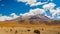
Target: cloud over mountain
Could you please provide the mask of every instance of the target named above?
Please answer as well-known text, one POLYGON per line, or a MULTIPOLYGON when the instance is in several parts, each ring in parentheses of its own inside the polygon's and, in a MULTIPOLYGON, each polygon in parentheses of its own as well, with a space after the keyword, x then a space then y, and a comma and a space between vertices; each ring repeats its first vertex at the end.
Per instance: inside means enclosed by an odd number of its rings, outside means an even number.
POLYGON ((31 9, 28 13, 22 14, 20 15, 24 16, 28 16, 33 15, 42 14, 46 11, 43 9, 37 8, 35 9, 31 9))

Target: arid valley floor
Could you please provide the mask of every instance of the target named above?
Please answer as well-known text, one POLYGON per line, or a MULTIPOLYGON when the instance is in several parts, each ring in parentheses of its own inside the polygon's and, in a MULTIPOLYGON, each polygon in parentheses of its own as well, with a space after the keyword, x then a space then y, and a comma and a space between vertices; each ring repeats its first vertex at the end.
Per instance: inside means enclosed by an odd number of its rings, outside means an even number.
POLYGON ((47 25, 43 24, 37 25, 25 24, 19 24, 19 23, 14 21, 10 21, 10 23, 8 22, 4 23, 6 22, 0 23, 0 34, 60 34, 60 25, 47 25))

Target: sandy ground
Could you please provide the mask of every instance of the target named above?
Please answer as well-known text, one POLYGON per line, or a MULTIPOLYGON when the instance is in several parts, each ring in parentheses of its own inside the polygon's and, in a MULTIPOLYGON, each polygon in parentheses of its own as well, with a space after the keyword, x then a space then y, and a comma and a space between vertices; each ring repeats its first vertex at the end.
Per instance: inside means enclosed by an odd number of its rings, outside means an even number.
POLYGON ((60 34, 60 28, 48 28, 36 27, 0 27, 0 34, 60 34))

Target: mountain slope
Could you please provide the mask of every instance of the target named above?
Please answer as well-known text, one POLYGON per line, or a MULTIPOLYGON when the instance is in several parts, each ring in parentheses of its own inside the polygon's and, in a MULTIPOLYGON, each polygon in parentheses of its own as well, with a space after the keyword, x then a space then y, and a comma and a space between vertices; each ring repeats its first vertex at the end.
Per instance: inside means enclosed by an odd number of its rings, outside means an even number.
POLYGON ((45 16, 40 14, 36 15, 31 16, 33 15, 29 16, 21 16, 15 19, 8 21, 0 22, 1 23, 6 24, 4 23, 8 24, 7 23, 11 24, 9 23, 14 24, 15 23, 16 24, 20 24, 25 25, 23 24, 28 25, 39 25, 43 24, 48 25, 59 25, 60 23, 60 21, 56 20, 52 20, 45 16))

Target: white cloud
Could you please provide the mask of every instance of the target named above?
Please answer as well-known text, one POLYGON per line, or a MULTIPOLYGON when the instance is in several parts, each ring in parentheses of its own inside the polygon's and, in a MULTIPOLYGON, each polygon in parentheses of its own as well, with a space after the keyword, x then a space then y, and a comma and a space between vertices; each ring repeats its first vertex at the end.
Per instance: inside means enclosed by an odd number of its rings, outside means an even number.
POLYGON ((19 2, 26 2, 27 5, 28 3, 31 7, 34 6, 45 4, 48 2, 37 2, 37 0, 16 0, 19 2))
POLYGON ((53 16, 56 10, 53 8, 57 5, 54 3, 49 3, 44 5, 43 4, 43 9, 45 9, 45 11, 49 10, 52 15, 52 17, 46 15, 48 18, 53 19, 55 17, 53 16))
POLYGON ((29 13, 32 14, 42 14, 46 11, 43 9, 37 8, 33 10, 32 8, 29 13))
POLYGON ((26 16, 34 15, 41 14, 42 14, 46 11, 44 9, 37 8, 35 9, 31 9, 28 13, 22 14, 19 15, 26 16))
POLYGON ((48 10, 55 9, 53 8, 57 5, 53 3, 51 3, 43 5, 43 9, 48 10))
POLYGON ((55 15, 60 13, 60 8, 58 6, 58 8, 50 10, 50 11, 52 15, 53 16, 57 16, 55 15))
POLYGON ((36 2, 36 0, 16 0, 19 2, 26 2, 28 4, 32 4, 36 2))
POLYGON ((51 19, 55 18, 54 17, 53 15, 53 17, 49 16, 45 16, 51 19))
POLYGON ((20 17, 18 16, 14 13, 13 13, 9 15, 13 18, 15 18, 20 17))
POLYGON ((0 21, 2 21, 11 20, 12 18, 8 16, 0 16, 0 21))
POLYGON ((55 15, 60 13, 60 9, 58 7, 53 14, 54 17, 55 15))
POLYGON ((49 18, 52 19, 55 17, 50 16, 45 13, 44 15, 49 18))
POLYGON ((48 2, 41 3, 43 2, 38 2, 30 5, 31 7, 34 6, 45 4, 48 2))
POLYGON ((2 21, 11 20, 17 18, 18 17, 20 16, 18 16, 14 13, 13 13, 9 16, 4 16, 0 15, 0 21, 2 21))

